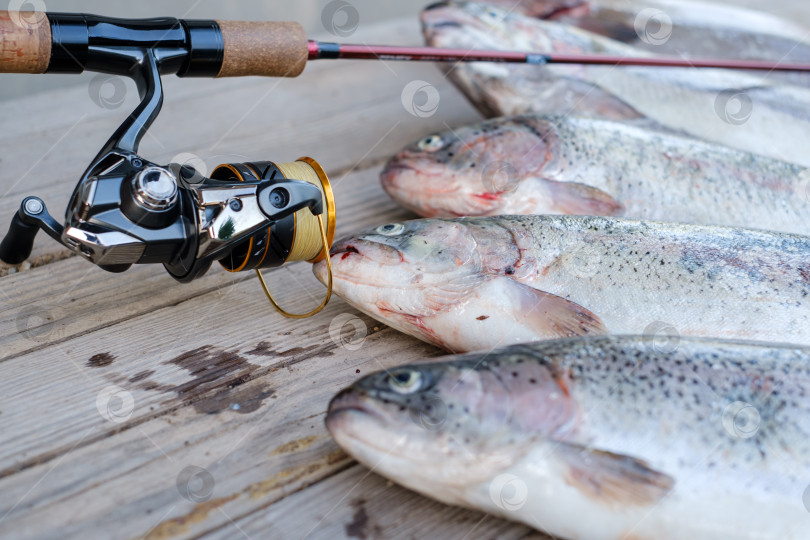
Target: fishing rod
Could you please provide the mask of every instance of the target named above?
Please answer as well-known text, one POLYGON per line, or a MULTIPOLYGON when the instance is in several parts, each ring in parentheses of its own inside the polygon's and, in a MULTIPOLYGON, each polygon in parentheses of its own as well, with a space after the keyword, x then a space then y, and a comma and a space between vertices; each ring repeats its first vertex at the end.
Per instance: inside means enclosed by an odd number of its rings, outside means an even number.
POLYGON ((397 61, 462 62, 488 62, 542 65, 549 64, 583 64, 620 66, 710 68, 776 71, 810 71, 810 64, 788 63, 753 60, 723 59, 687 59, 676 57, 628 57, 605 55, 559 53, 547 54, 532 52, 489 50, 461 49, 344 44, 319 42, 310 40, 308 44, 308 59, 363 59, 397 61))
POLYGON ((161 264, 177 280, 185 283, 203 275, 216 260, 229 272, 255 270, 268 300, 285 316, 306 317, 323 309, 331 294, 332 277, 329 250, 335 234, 335 199, 325 171, 313 158, 303 157, 287 164, 264 160, 218 165, 207 178, 187 164, 157 164, 137 154, 139 143, 159 113, 163 99, 161 75, 174 74, 180 77, 298 76, 310 59, 366 59, 420 61, 552 63, 588 63, 810 71, 810 66, 741 61, 613 57, 336 44, 308 40, 302 27, 296 22, 252 22, 178 19, 174 18, 123 19, 84 14, 0 11, 0 73, 78 73, 92 71, 129 77, 135 81, 141 101, 98 152, 80 178, 70 198, 63 224, 50 215, 42 199, 31 195, 24 199, 0 245, 0 261, 18 265, 30 256, 36 234, 40 229, 60 243, 108 272, 124 272, 133 264, 161 264), (300 261, 326 261, 328 273, 327 294, 320 305, 305 315, 285 312, 272 297, 259 269, 300 261))

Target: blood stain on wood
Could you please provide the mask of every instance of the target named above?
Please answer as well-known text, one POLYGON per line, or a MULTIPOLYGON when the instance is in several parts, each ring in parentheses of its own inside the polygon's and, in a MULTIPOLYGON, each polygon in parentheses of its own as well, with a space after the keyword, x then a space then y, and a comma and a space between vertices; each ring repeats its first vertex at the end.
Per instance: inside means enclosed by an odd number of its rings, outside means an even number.
POLYGON ((356 499, 349 504, 355 509, 351 522, 345 525, 346 536, 350 538, 356 538, 360 540, 367 540, 369 537, 369 532, 372 538, 376 538, 382 536, 382 529, 377 525, 371 525, 371 531, 369 531, 368 515, 365 508, 365 499, 356 499))
POLYGON ((89 367, 103 367, 112 364, 116 357, 108 352, 96 354, 90 357, 86 364, 89 367))
MULTIPOLYGON (((249 362, 236 351, 231 351, 207 345, 183 353, 165 362, 185 369, 193 377, 189 381, 175 385, 160 382, 150 378, 155 374, 155 370, 144 370, 128 378, 128 383, 134 384, 136 389, 176 394, 176 398, 184 404, 192 404, 199 413, 213 414, 228 410, 242 414, 255 413, 263 404, 265 399, 273 395, 275 391, 255 373, 263 367, 249 362)), ((119 376, 115 383, 125 384, 123 378, 119 376)))
POLYGON ((295 347, 288 349, 279 351, 271 348, 271 344, 267 341, 261 341, 251 350, 245 353, 258 356, 291 358, 292 357, 305 356, 305 359, 316 355, 308 354, 316 351, 321 355, 331 355, 333 351, 325 350, 321 344, 315 344, 304 347, 295 347))
MULTIPOLYGON (((322 347, 316 344, 305 347, 296 347, 288 349, 284 351, 280 351, 278 354, 288 357, 294 357, 292 356, 302 355, 316 350, 322 347)), ((332 352, 324 351, 325 354, 330 354, 332 352)))
POLYGON ((131 383, 137 382, 148 378, 156 372, 153 370, 144 370, 134 375, 127 380, 131 383))
POLYGON ((185 368, 194 379, 171 388, 183 402, 192 402, 198 412, 212 414, 227 409, 244 414, 253 412, 260 408, 264 400, 275 392, 267 384, 259 381, 246 385, 253 378, 252 373, 262 367, 249 362, 235 351, 231 351, 207 345, 183 353, 165 363, 185 368))
POLYGON ((365 501, 363 500, 353 502, 355 509, 351 522, 345 525, 345 530, 347 537, 363 540, 367 540, 367 534, 366 529, 368 518, 364 505, 365 501))
POLYGON ((267 341, 260 341, 253 350, 247 351, 246 354, 261 356, 273 356, 277 353, 271 349, 271 343, 267 341))
POLYGON ((246 414, 254 412, 260 408, 263 404, 265 399, 273 395, 275 391, 265 384, 260 381, 254 381, 234 391, 232 387, 223 389, 211 396, 206 397, 193 403, 196 410, 201 413, 210 414, 214 414, 227 409, 242 414, 246 414))

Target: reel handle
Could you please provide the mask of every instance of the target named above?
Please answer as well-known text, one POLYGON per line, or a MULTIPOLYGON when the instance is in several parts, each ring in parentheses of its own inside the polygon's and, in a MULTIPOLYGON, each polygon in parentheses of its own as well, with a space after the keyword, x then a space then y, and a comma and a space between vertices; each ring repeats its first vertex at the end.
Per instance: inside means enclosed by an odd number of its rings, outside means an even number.
POLYGON ((39 197, 29 196, 24 199, 18 211, 14 214, 8 231, 0 244, 0 261, 14 265, 22 263, 30 256, 36 234, 41 229, 57 241, 61 243, 62 226, 56 222, 48 212, 43 201, 39 197))
POLYGON ((19 213, 15 213, 13 217, 8 231, 0 244, 0 260, 5 263, 13 265, 19 264, 26 260, 30 255, 32 250, 35 237, 39 229, 38 225, 27 225, 21 218, 19 213))

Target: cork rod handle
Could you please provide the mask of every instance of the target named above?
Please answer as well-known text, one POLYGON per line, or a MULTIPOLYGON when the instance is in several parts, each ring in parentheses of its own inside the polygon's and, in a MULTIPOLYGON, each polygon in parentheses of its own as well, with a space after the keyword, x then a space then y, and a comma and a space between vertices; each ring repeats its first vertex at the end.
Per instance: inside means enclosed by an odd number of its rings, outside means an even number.
POLYGON ((0 73, 44 73, 50 61, 51 49, 51 33, 50 24, 44 12, 18 12, 0 11, 0 73))
POLYGON ((253 75, 283 77, 295 77, 303 71, 308 57, 308 43, 303 27, 296 22, 264 22, 216 21, 221 29, 224 45, 224 54, 222 66, 217 77, 244 76, 253 75))

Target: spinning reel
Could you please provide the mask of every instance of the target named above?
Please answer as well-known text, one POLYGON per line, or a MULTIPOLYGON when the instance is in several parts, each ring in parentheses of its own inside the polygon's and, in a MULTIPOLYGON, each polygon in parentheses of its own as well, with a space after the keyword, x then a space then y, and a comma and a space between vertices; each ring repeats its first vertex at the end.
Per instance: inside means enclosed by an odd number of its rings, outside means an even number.
POLYGON ((79 72, 90 70, 130 77, 135 81, 142 101, 105 144, 80 179, 70 199, 63 225, 51 216, 40 197, 25 197, 0 245, 0 261, 17 265, 30 256, 35 236, 40 229, 59 242, 106 271, 123 272, 133 264, 161 263, 176 280, 186 283, 204 274, 215 260, 229 271, 255 270, 270 301, 285 316, 305 317, 321 311, 331 295, 331 264, 328 253, 335 231, 335 205, 327 174, 317 162, 305 156, 290 164, 261 161, 218 165, 207 178, 187 164, 158 165, 137 154, 139 142, 160 111, 163 95, 160 74, 174 73, 179 76, 298 75, 308 59, 303 29, 295 23, 245 23, 170 19, 127 20, 75 14, 17 13, 25 25, 16 24, 7 12, 0 12, 0 31, 4 49, 10 41, 23 51, 16 65, 2 64, 0 72, 79 72), (298 315, 287 313, 273 299, 258 269, 300 260, 316 262, 326 257, 329 276, 326 299, 310 313, 298 315), (273 45, 272 50, 255 50, 256 36, 273 45))

